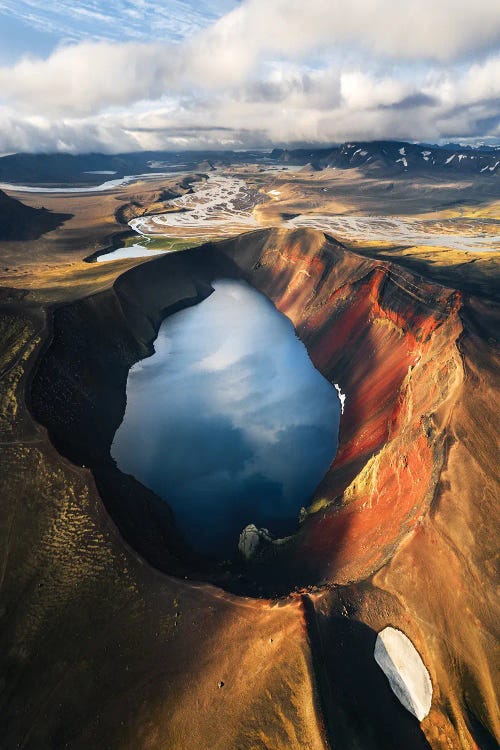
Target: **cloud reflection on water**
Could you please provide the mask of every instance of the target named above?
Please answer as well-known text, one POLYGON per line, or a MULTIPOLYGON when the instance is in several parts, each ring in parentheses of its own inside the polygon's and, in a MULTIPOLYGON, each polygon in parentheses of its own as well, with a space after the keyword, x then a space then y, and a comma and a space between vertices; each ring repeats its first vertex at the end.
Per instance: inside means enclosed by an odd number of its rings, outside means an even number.
POLYGON ((126 414, 112 445, 112 454, 123 471, 133 475, 170 503, 183 534, 198 551, 220 557, 234 552, 240 530, 249 523, 267 527, 277 536, 293 531, 301 505, 305 505, 336 453, 340 405, 336 390, 314 368, 302 343, 296 338, 292 325, 265 297, 242 282, 218 281, 214 285, 216 291, 205 301, 165 319, 160 329, 153 356, 136 364, 128 374, 126 414))

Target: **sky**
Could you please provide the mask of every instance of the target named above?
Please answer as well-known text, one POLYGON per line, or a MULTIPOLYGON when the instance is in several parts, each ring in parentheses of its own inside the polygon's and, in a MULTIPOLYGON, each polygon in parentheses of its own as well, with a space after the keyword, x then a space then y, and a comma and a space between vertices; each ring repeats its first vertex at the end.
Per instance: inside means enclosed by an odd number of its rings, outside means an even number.
POLYGON ((323 145, 351 140, 390 138, 429 142, 500 143, 500 12, 497 0, 358 0, 145 0, 60 0, 0 0, 0 154, 19 151, 116 152, 156 149, 174 150, 219 148, 228 149, 309 144, 323 145))

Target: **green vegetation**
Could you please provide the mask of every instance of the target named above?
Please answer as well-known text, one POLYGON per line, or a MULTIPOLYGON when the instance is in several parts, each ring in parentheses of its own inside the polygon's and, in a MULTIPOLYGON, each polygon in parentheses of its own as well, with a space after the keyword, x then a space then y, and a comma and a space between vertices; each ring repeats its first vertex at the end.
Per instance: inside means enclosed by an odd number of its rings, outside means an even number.
POLYGON ((150 250, 175 251, 183 250, 198 246, 210 240, 210 238, 194 238, 190 239, 178 238, 154 237, 150 238, 148 242, 144 241, 140 236, 135 235, 126 239, 124 243, 124 247, 128 247, 140 244, 146 247, 150 250))

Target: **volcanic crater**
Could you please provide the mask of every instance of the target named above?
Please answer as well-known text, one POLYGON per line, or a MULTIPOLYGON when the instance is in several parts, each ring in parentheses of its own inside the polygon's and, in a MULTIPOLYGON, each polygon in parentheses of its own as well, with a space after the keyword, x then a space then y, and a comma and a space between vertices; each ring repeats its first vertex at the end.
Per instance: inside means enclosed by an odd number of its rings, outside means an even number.
POLYGON ((140 263, 118 277, 96 265, 84 267, 95 283, 70 289, 55 287, 37 299, 28 288, 4 290, 1 325, 7 352, 2 365, 2 446, 6 466, 1 525, 6 550, 3 572, 2 638, 5 674, 15 675, 5 689, 5 744, 9 747, 121 747, 300 748, 356 750, 493 747, 500 731, 495 693, 495 539, 491 531, 498 491, 496 446, 498 355, 497 273, 493 263, 428 256, 355 252, 315 229, 264 229, 140 263), (316 368, 346 395, 336 456, 292 534, 278 543, 261 536, 251 559, 218 564, 202 557, 184 543, 168 505, 134 478, 118 470, 109 450, 125 411, 129 368, 151 354, 160 325, 168 315, 206 299, 219 279, 243 280, 264 294, 291 321, 316 368), (386 677, 395 646, 404 648, 412 676, 424 675, 418 701, 399 703, 386 677), (37 423, 26 411, 25 397, 37 423))
POLYGON ((453 393, 464 373, 459 352, 461 293, 429 282, 392 264, 360 257, 318 231, 263 230, 166 256, 120 275, 111 289, 52 310, 52 338, 40 360, 31 386, 31 406, 36 418, 47 427, 57 450, 76 464, 90 468, 103 501, 126 541, 153 566, 169 574, 210 581, 232 591, 254 595, 281 595, 306 586, 345 584, 364 580, 384 565, 430 509, 446 458, 447 426, 453 393), (273 543, 263 535, 251 560, 221 564, 203 559, 182 540, 169 505, 133 478, 119 471, 109 451, 125 411, 127 373, 133 364, 151 353, 160 324, 165 317, 210 296, 215 279, 243 279, 268 297, 291 321, 317 369, 330 381, 338 383, 347 400, 340 430, 338 452, 293 535, 273 543))

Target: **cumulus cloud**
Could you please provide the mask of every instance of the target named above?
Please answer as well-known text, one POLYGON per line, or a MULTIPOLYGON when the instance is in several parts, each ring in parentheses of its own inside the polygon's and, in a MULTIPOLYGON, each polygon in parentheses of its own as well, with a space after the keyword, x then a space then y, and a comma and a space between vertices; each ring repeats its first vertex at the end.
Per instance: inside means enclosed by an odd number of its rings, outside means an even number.
POLYGON ((169 42, 81 42, 56 49, 46 60, 27 58, 0 70, 0 151, 28 149, 86 150, 90 148, 114 151, 148 148, 240 147, 292 142, 325 142, 356 138, 394 137, 427 140, 499 135, 500 56, 491 50, 500 39, 500 20, 494 0, 476 0, 473 14, 465 0, 443 0, 438 5, 428 0, 407 0, 404 6, 392 0, 351 0, 348 7, 335 0, 273 0, 247 0, 205 29, 176 44, 169 42))
POLYGON ((310 0, 306 4, 301 0, 248 0, 218 21, 202 36, 215 64, 219 45, 232 55, 242 57, 245 62, 251 61, 262 54, 270 51, 286 55, 303 55, 314 49, 339 44, 362 47, 379 55, 390 56, 400 59, 420 59, 424 58, 448 61, 464 55, 487 49, 500 41, 500 22, 496 0, 477 0, 472 9, 469 0, 406 0, 404 4, 394 0, 350 0, 349 5, 342 0, 310 0))
POLYGON ((127 104, 143 99, 157 99, 175 80, 175 75, 181 71, 180 58, 174 55, 170 45, 129 43, 119 44, 108 42, 84 42, 57 49, 47 60, 25 58, 12 67, 0 68, 0 95, 8 102, 14 102, 23 110, 31 110, 35 102, 39 112, 72 115, 82 115, 115 106, 127 104))

